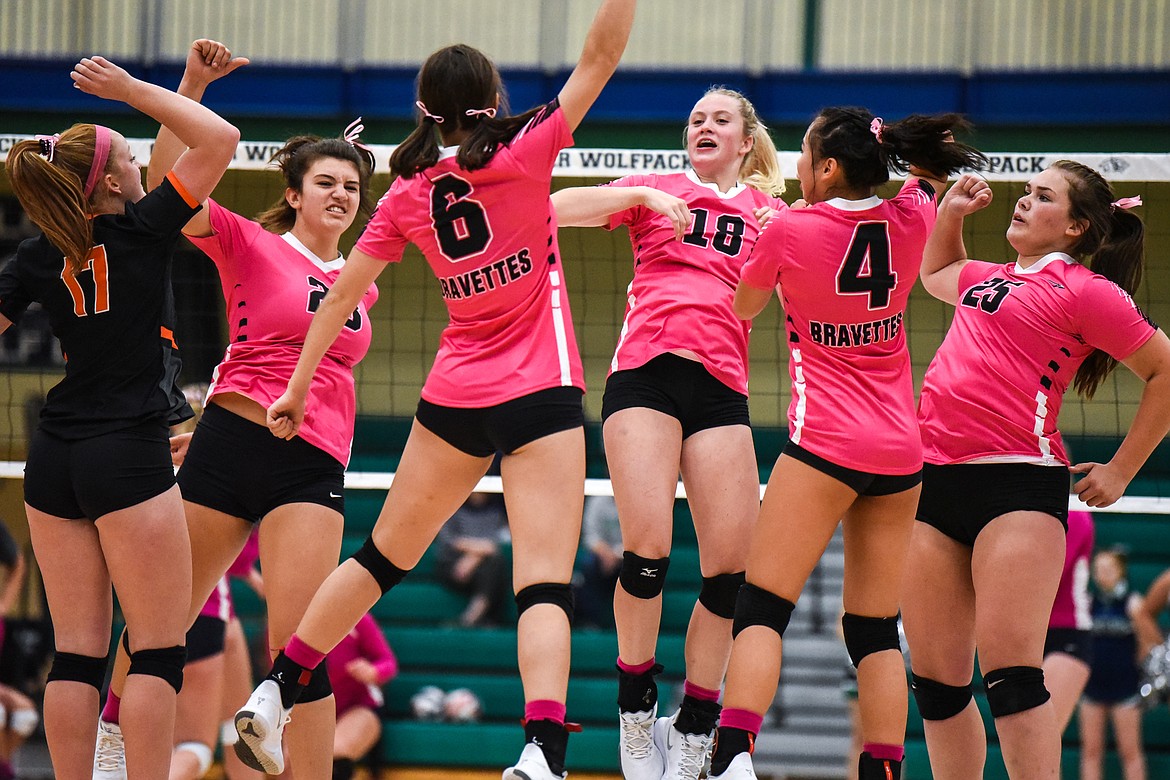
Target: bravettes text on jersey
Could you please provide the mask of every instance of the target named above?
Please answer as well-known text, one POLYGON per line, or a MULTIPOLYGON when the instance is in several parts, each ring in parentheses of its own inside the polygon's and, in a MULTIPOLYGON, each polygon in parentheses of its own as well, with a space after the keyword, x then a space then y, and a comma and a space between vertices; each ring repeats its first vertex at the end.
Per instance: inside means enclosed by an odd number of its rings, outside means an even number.
POLYGON ((921 469, 922 450, 916 423, 911 369, 903 323, 908 296, 917 279, 925 243, 936 218, 935 193, 928 183, 911 177, 895 198, 884 200, 875 196, 859 201, 832 199, 805 208, 782 211, 765 225, 752 256, 743 269, 743 282, 762 290, 778 285, 786 317, 792 397, 788 412, 791 441, 839 466, 877 474, 908 475, 921 469))
POLYGON ((182 227, 200 208, 171 172, 162 183, 136 203, 127 203, 125 213, 93 217, 94 245, 75 274, 63 254, 42 235, 22 242, 15 257, 0 271, 0 313, 16 324, 31 302, 39 302, 47 310, 54 335, 59 339, 66 358, 65 378, 49 391, 41 414, 40 429, 70 441, 100 435, 156 419, 170 426, 193 416, 177 383, 181 364, 173 332, 175 317, 170 273, 173 250, 182 227))
POLYGON ((450 316, 436 358, 421 393, 428 402, 451 407, 486 407, 558 385, 584 388, 583 372, 574 335, 558 246, 556 223, 549 196, 553 166, 558 152, 572 143, 571 133, 556 100, 548 104, 480 170, 466 171, 457 164, 455 147, 444 148, 437 164, 409 178, 399 177, 379 202, 378 209, 357 244, 359 251, 389 262, 399 261, 408 242, 420 247, 435 275, 450 316))

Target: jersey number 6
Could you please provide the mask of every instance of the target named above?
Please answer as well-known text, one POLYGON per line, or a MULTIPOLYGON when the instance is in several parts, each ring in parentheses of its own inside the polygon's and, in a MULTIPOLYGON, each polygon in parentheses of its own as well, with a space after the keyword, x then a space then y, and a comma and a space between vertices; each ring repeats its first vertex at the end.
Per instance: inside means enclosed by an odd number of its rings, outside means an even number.
POLYGON ((468 197, 473 191, 472 184, 455 174, 445 174, 434 180, 431 195, 431 215, 438 244, 443 255, 453 263, 483 252, 492 238, 492 233, 485 210, 479 202, 468 197))

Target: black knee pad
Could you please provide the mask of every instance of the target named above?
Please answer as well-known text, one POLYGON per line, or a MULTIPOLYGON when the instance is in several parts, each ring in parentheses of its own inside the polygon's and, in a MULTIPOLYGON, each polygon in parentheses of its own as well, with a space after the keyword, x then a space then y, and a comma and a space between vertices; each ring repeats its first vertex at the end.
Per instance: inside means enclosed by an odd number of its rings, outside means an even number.
POLYGON ((47 682, 60 681, 72 681, 90 685, 100 691, 104 682, 107 666, 107 657, 93 657, 58 651, 54 656, 47 678, 47 682))
POLYGON ((921 716, 924 720, 939 721, 951 718, 963 711, 973 698, 970 684, 963 686, 952 686, 912 673, 911 689, 921 716))
POLYGON ((518 611, 518 617, 531 607, 537 604, 545 603, 553 605, 563 609, 571 625, 574 617, 574 598, 571 585, 563 583, 537 583, 528 586, 516 593, 514 598, 518 611))
POLYGON ((745 582, 745 572, 719 574, 712 577, 702 577, 702 585, 698 600, 711 613, 721 618, 730 619, 734 617, 736 600, 740 588, 745 582))
POLYGON ((747 627, 758 625, 769 627, 782 637, 790 620, 795 604, 777 595, 746 582, 739 590, 734 612, 732 631, 734 637, 747 627))
POLYGON ((182 644, 173 647, 144 649, 130 654, 131 661, 128 674, 133 674, 153 676, 163 679, 173 687, 177 693, 181 690, 183 679, 183 669, 186 659, 186 648, 182 644))
POLYGON ((669 564, 669 557, 654 559, 644 558, 626 550, 623 554, 623 560, 619 575, 620 584, 627 593, 639 599, 653 599, 662 593, 669 564))
POLYGON ((308 681, 297 698, 296 703, 303 704, 324 699, 332 695, 333 691, 327 672, 327 661, 323 660, 320 664, 314 668, 308 681))
POLYGON ((845 612, 842 618, 842 625, 844 642, 855 669, 868 654, 889 650, 901 651, 897 617, 867 617, 845 612))
POLYGON ((352 556, 353 560, 367 570, 376 581, 383 595, 400 582, 408 572, 399 568, 393 564, 377 549, 371 535, 357 552, 352 556))
POLYGON ((1039 706, 1050 700, 1050 694, 1045 687, 1043 670, 1036 667, 1017 666, 997 669, 984 675, 984 685, 991 714, 997 718, 1028 710, 1039 706))

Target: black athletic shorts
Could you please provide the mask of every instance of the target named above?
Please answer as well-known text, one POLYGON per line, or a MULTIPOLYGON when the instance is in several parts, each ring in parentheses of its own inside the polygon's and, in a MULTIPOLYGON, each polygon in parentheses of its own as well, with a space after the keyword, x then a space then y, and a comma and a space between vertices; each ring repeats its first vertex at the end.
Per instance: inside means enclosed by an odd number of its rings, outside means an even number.
POLYGON ((733 390, 711 375, 702 363, 670 353, 664 353, 636 368, 613 372, 608 378, 603 396, 602 421, 618 411, 630 408, 648 408, 676 418, 681 424, 684 438, 706 429, 731 425, 751 426, 747 397, 733 390))
POLYGON ((275 508, 293 503, 315 503, 344 514, 344 467, 336 459, 298 436, 289 441, 276 437, 267 429, 213 403, 207 406, 191 440, 185 460, 178 474, 178 482, 185 500, 255 523, 275 508))
POLYGON ((1067 521, 1070 480, 1068 468, 1064 466, 1045 466, 1023 463, 977 463, 944 465, 925 464, 923 474, 923 487, 916 518, 934 527, 947 536, 965 545, 972 546, 981 530, 996 517, 1015 511, 1038 511, 1057 517, 1067 531, 1067 521))
POLYGON ((1091 631, 1072 628, 1054 628, 1050 627, 1047 631, 1044 648, 1044 658, 1053 653, 1063 653, 1074 657, 1089 665, 1092 661, 1092 638, 1091 631))
POLYGON ((108 513, 134 506, 163 493, 175 484, 175 474, 171 461, 168 429, 162 419, 100 435, 76 440, 60 439, 37 428, 32 437, 26 463, 24 485, 25 501, 35 509, 60 518, 96 520, 108 513))
POLYGON ((814 454, 788 440, 783 449, 782 454, 793 458, 843 483, 861 496, 880 496, 891 495, 915 488, 922 480, 922 471, 904 475, 885 475, 866 472, 843 467, 814 454))
POLYGON ((561 386, 538 391, 489 407, 461 408, 437 405, 420 398, 416 414, 419 423, 452 446, 474 457, 487 457, 498 453, 509 454, 523 446, 551 434, 584 426, 584 415, 582 406, 583 392, 578 388, 561 386))
POLYGON ((225 645, 226 622, 216 617, 205 615, 199 615, 192 626, 187 632, 185 641, 187 652, 186 663, 191 663, 223 653, 225 645))

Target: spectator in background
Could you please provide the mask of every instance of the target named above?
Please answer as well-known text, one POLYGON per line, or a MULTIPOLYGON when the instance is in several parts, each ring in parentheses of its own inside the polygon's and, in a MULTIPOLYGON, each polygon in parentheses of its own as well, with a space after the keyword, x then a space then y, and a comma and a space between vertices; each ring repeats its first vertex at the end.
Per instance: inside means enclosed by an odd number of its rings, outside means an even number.
POLYGON ((36 728, 40 719, 34 702, 23 693, 14 688, 0 684, 0 780, 13 780, 16 776, 12 766, 12 759, 15 753, 36 728))
POLYGON ((611 628, 615 625, 612 607, 615 589, 623 560, 623 549, 622 536, 615 499, 612 495, 602 496, 589 496, 585 499, 582 529, 582 582, 577 594, 576 613, 578 624, 589 627, 611 628))
POLYGON ((14 610, 25 580, 26 566, 23 552, 4 522, 0 521, 0 647, 4 645, 6 620, 14 610))
POLYGON ((508 521, 501 497, 474 491, 438 533, 439 550, 436 568, 439 578, 450 588, 470 596, 469 602, 459 618, 459 624, 464 627, 494 625, 504 622, 503 606, 509 595, 510 574, 500 545, 508 539, 508 521))
POLYGON ((398 662, 374 618, 368 612, 327 656, 327 667, 335 698, 337 720, 333 753, 333 780, 348 780, 354 775, 354 764, 377 746, 382 730, 382 718, 379 711, 384 702, 382 687, 398 673, 398 662))
POLYGON ((1081 750, 1081 780, 1101 780, 1105 748, 1106 719, 1111 720, 1125 780, 1146 780, 1146 763, 1142 746, 1139 686, 1140 676, 1137 664, 1138 643, 1133 618, 1141 607, 1142 597, 1130 588, 1127 578, 1126 558, 1122 551, 1111 549, 1099 551, 1094 557, 1092 568, 1094 587, 1091 610, 1092 624, 1092 652, 1091 669, 1080 710, 1081 750))
POLYGON ((1065 562, 1049 621, 1042 666, 1059 730, 1064 732, 1089 678, 1092 647, 1089 586, 1090 562, 1094 545, 1094 528, 1092 516, 1089 512, 1069 511, 1065 562))

